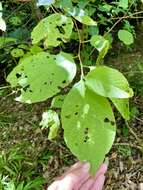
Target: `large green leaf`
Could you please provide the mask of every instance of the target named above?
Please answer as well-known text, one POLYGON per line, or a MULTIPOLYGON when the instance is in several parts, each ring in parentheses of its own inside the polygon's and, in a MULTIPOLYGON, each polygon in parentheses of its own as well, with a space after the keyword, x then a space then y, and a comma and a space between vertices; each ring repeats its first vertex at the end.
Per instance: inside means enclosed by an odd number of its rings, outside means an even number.
POLYGON ((38 102, 45 100, 50 97, 51 97, 57 93, 60 92, 61 88, 63 88, 69 84, 73 79, 76 73, 76 66, 71 56, 71 55, 64 53, 63 52, 57 55, 51 55, 47 53, 43 52, 42 52, 35 55, 25 58, 19 65, 15 67, 13 71, 8 75, 7 80, 11 85, 13 87, 19 86, 21 93, 20 97, 17 98, 18 101, 29 103, 38 102))
POLYGON ((134 39, 132 33, 128 32, 130 31, 124 30, 119 30, 118 33, 118 37, 124 44, 129 45, 133 43, 134 41, 134 39))
POLYGON ((110 45, 109 41, 104 38, 103 36, 99 35, 93 35, 91 38, 90 42, 92 46, 94 46, 99 52, 99 54, 97 58, 97 64, 101 62, 100 61, 104 58, 107 53, 109 49, 110 45))
POLYGON ((61 41, 65 42, 70 38, 72 31, 73 27, 73 23, 71 18, 57 13, 49 16, 40 21, 36 27, 33 30, 31 34, 32 39, 32 43, 35 44, 41 41, 42 40, 44 40, 44 43, 46 47, 50 46, 54 46, 54 47, 58 46, 61 42, 61 41))
POLYGON ((128 98, 132 96, 133 96, 133 92, 131 88, 129 86, 127 79, 123 76, 124 75, 117 70, 106 66, 98 66, 100 67, 96 67, 94 70, 90 71, 86 77, 86 85, 95 92, 100 95, 103 96, 111 98, 128 98))
POLYGON ((62 125, 64 129, 64 137, 67 144, 73 154, 77 156, 79 160, 84 161, 89 161, 91 164, 91 173, 95 173, 104 159, 106 154, 108 153, 113 143, 115 137, 116 129, 115 121, 113 113, 110 105, 107 99, 103 97, 98 95, 84 86, 84 83, 80 82, 73 87, 65 99, 62 109, 61 118, 62 116, 62 125))
POLYGON ((129 105, 129 99, 123 99, 111 98, 111 100, 117 109, 121 114, 124 119, 129 120, 130 116, 129 105))

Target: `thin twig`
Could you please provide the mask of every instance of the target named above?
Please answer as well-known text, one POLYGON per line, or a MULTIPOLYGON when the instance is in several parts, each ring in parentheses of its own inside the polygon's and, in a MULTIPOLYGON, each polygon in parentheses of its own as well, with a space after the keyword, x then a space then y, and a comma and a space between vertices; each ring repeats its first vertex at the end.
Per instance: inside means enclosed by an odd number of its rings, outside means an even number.
POLYGON ((129 130, 131 134, 135 137, 138 143, 140 143, 140 140, 137 136, 133 130, 129 125, 127 121, 125 121, 126 126, 129 130))

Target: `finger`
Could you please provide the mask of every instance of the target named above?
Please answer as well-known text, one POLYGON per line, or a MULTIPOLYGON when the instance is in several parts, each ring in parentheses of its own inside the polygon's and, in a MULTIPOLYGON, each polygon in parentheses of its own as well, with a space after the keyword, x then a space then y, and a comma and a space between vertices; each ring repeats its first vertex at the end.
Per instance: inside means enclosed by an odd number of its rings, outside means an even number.
POLYGON ((79 190, 89 190, 93 185, 95 181, 96 180, 90 177, 87 181, 80 186, 79 190))
POLYGON ((56 181, 50 185, 47 190, 58 190, 59 181, 56 181))
POLYGON ((108 168, 107 164, 103 163, 100 167, 95 176, 95 179, 99 177, 97 176, 104 175, 107 170, 107 166, 108 168))
POLYGON ((89 190, 102 190, 104 184, 105 178, 105 176, 104 175, 100 175, 96 180, 92 188, 92 189, 89 190))
POLYGON ((65 176, 71 172, 73 172, 78 169, 82 167, 83 163, 79 162, 76 163, 72 166, 60 177, 55 178, 55 180, 62 180, 65 176))
POLYGON ((82 167, 77 170, 74 170, 74 172, 71 172, 64 177, 60 182, 60 186, 59 184, 60 188, 57 190, 70 190, 74 189, 75 190, 79 189, 79 188, 83 182, 85 182, 89 177, 89 173, 88 173, 90 166, 87 162, 86 164, 83 164, 82 167))

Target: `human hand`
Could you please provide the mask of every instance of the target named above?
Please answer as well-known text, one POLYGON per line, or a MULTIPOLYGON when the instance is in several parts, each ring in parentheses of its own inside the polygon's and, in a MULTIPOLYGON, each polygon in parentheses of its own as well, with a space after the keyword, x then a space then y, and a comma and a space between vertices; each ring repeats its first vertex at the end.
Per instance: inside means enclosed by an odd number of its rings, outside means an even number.
POLYGON ((59 178, 53 183, 49 186, 47 190, 102 190, 104 184, 105 178, 105 176, 104 175, 107 170, 107 166, 105 163, 101 165, 95 176, 91 176, 89 173, 90 165, 89 163, 83 163, 79 162, 75 164, 64 174, 64 175, 59 178))

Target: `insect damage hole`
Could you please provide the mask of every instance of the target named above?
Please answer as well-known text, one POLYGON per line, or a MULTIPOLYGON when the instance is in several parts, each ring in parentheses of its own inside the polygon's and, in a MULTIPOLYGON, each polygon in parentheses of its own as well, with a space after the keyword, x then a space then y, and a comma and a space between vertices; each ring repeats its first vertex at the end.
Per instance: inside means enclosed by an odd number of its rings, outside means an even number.
POLYGON ((16 77, 19 78, 23 75, 19 73, 16 73, 16 77))
POLYGON ((111 121, 106 117, 104 120, 105 123, 106 121, 106 123, 111 121))

